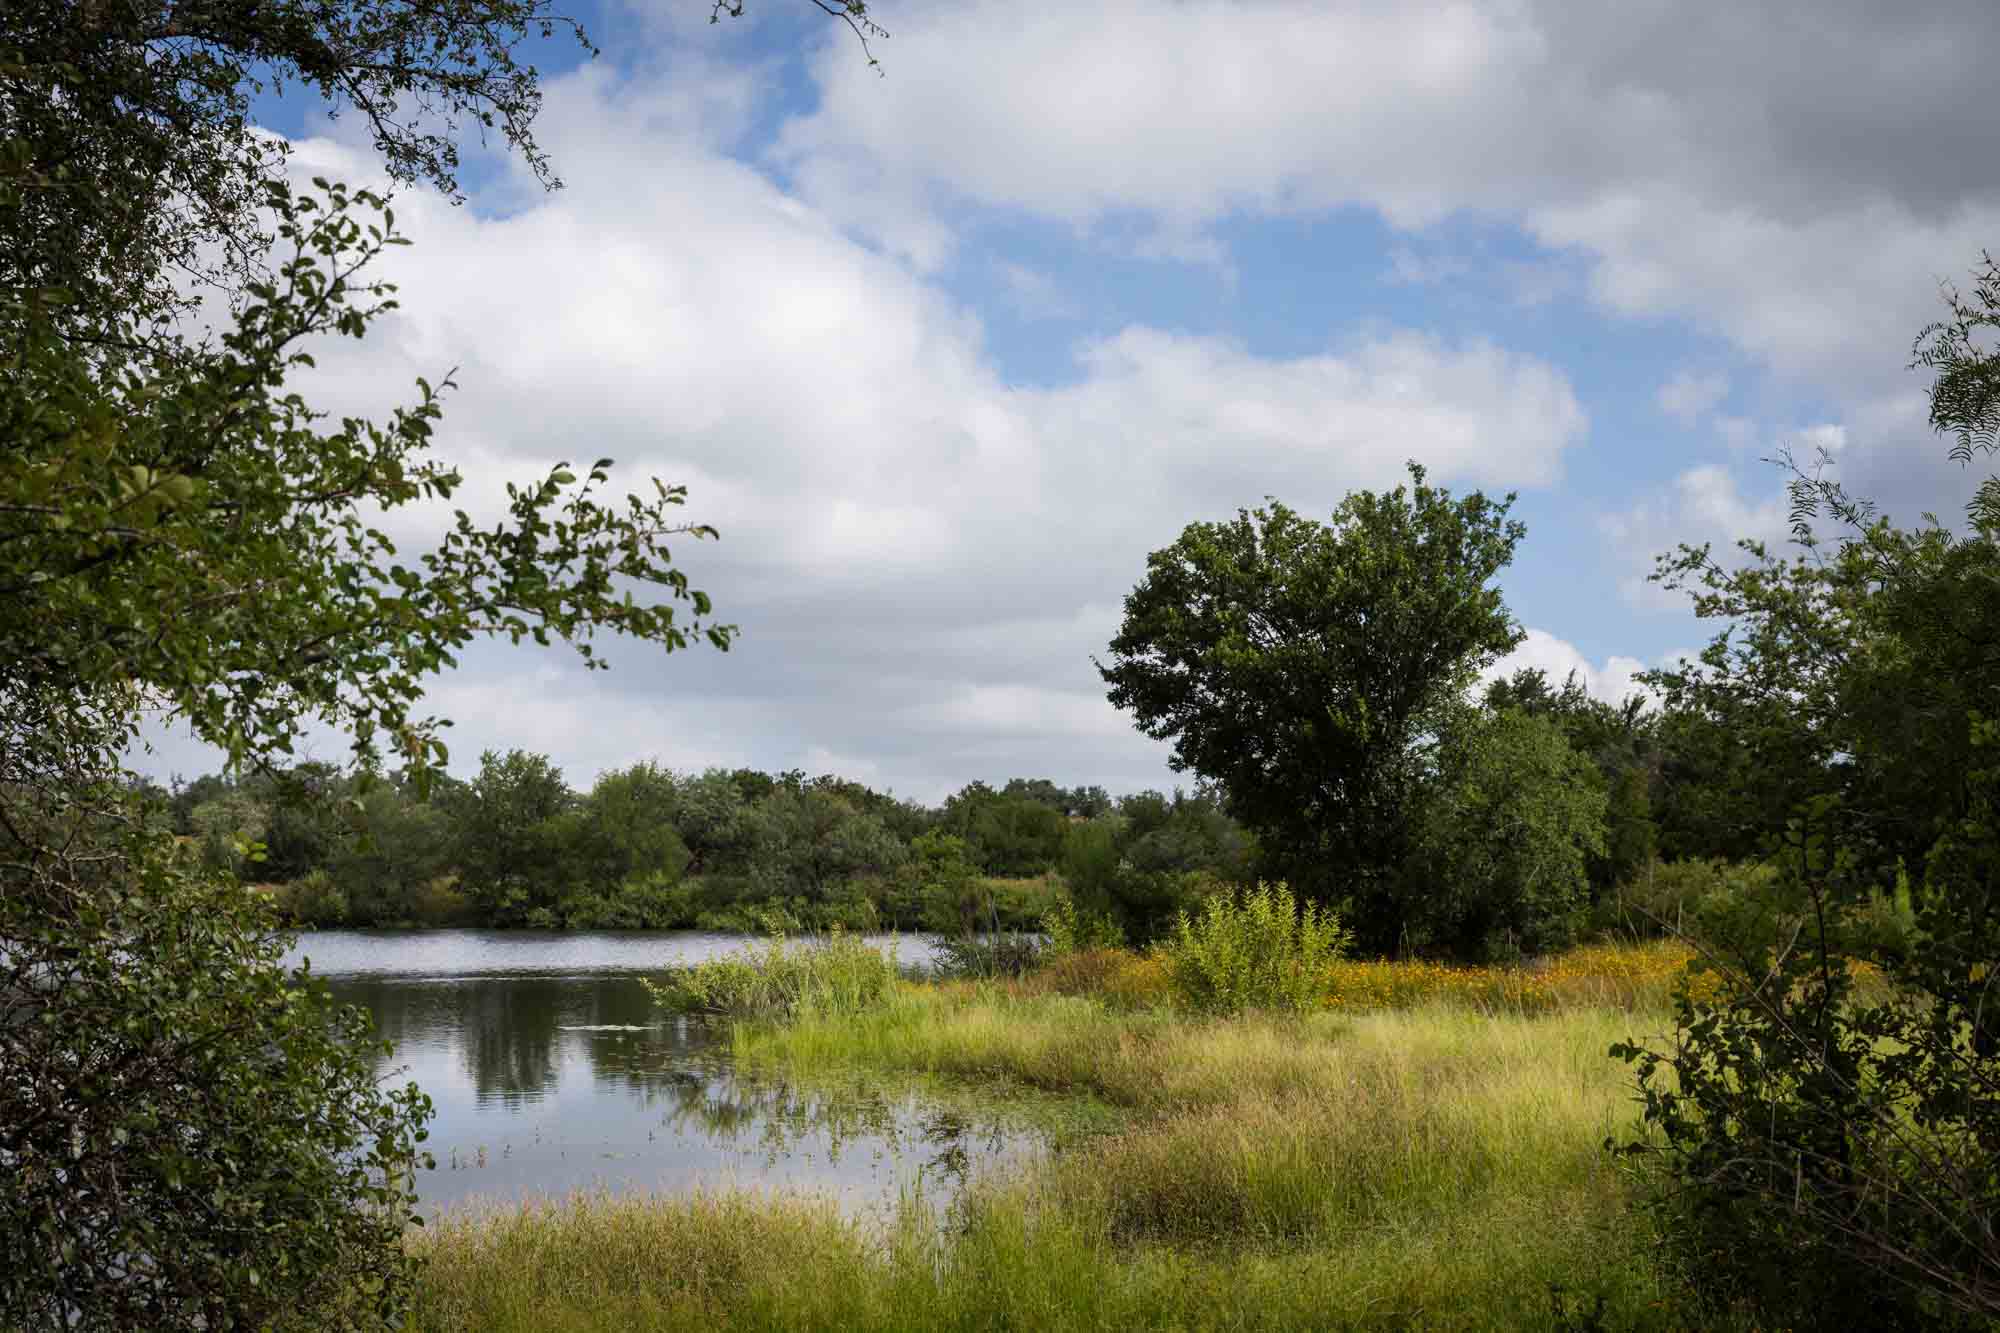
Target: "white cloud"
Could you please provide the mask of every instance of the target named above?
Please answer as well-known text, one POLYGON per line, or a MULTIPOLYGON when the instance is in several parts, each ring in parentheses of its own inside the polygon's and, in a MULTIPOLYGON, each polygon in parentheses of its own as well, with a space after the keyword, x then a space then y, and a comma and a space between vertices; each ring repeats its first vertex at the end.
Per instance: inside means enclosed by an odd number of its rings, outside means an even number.
POLYGON ((1644 607, 1685 609, 1687 598, 1649 580, 1655 558, 1680 546, 1708 544, 1718 561, 1729 562, 1738 540, 1757 540, 1773 546, 1783 542, 1789 533, 1789 515, 1783 490, 1775 488, 1755 499, 1746 496, 1733 473, 1719 464, 1703 464, 1682 471, 1667 490, 1599 519, 1600 534, 1612 551, 1612 558, 1628 570, 1619 587, 1629 603, 1644 607))
MULTIPOLYGON (((415 374, 458 368, 438 447, 468 473, 460 504, 490 521, 505 484, 560 459, 617 458, 614 486, 641 487, 649 473, 691 484, 687 517, 717 524, 723 541, 677 546, 680 563, 744 634, 732 653, 658 657, 613 647, 614 672, 585 677, 559 657, 480 652, 434 692, 462 765, 488 746, 545 749, 576 777, 652 755, 679 767, 742 763, 814 767, 814 747, 909 794, 938 795, 970 778, 1068 766, 1072 779, 1126 786, 1159 783, 1165 753, 1107 705, 1089 655, 1102 651, 1146 556, 1197 517, 1220 517, 1271 494, 1322 513, 1354 486, 1396 484, 1410 456, 1447 484, 1531 486, 1553 483, 1588 424, 1568 379, 1550 364, 1491 343, 1389 329, 1297 356, 1262 356, 1234 340, 1136 325, 1079 345, 1077 381, 1054 390, 1010 383, 987 351, 981 322, 917 270, 854 241, 839 220, 714 149, 635 89, 592 76, 553 81, 538 135, 562 163, 569 188, 496 218, 417 196, 398 201, 398 219, 417 243, 387 264, 403 307, 363 343, 325 347, 309 388, 316 404, 381 416, 415 374)), ((300 145, 300 168, 360 180, 362 158, 326 141, 300 145)), ((420 542, 425 525, 401 519, 398 535, 420 542)))
MULTIPOLYGON (((1915 10, 1854 0, 1778 1, 1699 13, 1659 0, 1617 5, 1571 0, 1128 0, 1027 9, 993 0, 925 5, 899 21, 894 76, 880 80, 836 46, 815 66, 824 101, 784 128, 780 159, 851 179, 807 196, 866 230, 884 197, 896 198, 902 219, 969 202, 1092 226, 1139 217, 1178 235, 1211 236, 1219 218, 1371 207, 1397 228, 1416 229, 1452 215, 1513 221, 1551 254, 1516 294, 1523 305, 1551 299, 1578 273, 1602 307, 1637 319, 1682 318, 1856 412, 1905 392, 1908 339, 1937 312, 1936 282, 1969 267, 2000 230, 2000 188, 1968 166, 1986 151, 1978 133, 2000 13, 1984 0, 1942 0, 1915 10)), ((1452 262, 1404 244, 1389 253, 1391 280, 1423 284, 1451 277, 1452 262)), ((1893 442, 1904 453, 1929 446, 1920 432, 1893 442)))
POLYGON ((1662 411, 1685 425, 1692 426, 1697 420, 1711 412, 1725 398, 1729 387, 1727 377, 1719 373, 1697 373, 1684 369, 1677 372, 1660 387, 1656 394, 1656 403, 1662 411))
POLYGON ((1806 427, 1798 432, 1794 442, 1799 462, 1806 465, 1822 454, 1830 458, 1836 458, 1846 449, 1848 441, 1846 427, 1837 423, 1823 423, 1806 427))
POLYGON ((1573 672, 1589 696, 1617 706, 1635 695, 1655 702, 1656 696, 1636 678, 1640 673, 1653 667, 1670 666, 1683 657, 1699 656, 1692 650, 1661 655, 1650 664, 1632 656, 1611 655, 1598 664, 1571 643, 1546 630, 1528 628, 1523 643, 1481 674, 1480 685, 1513 675, 1517 670, 1539 668, 1552 686, 1560 687, 1573 672))

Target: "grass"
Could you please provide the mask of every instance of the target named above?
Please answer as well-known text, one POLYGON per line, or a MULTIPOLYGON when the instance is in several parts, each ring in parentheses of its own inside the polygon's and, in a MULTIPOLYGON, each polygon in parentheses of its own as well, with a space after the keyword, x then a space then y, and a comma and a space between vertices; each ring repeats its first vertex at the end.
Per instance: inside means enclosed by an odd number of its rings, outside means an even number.
POLYGON ((895 957, 837 928, 826 936, 799 940, 776 934, 760 946, 748 946, 725 956, 670 971, 660 981, 642 980, 656 1002, 670 1011, 740 1019, 778 1020, 798 1016, 822 1017, 858 1013, 879 1003, 896 985, 898 971, 895 957))
POLYGON ((976 1185, 943 1219, 913 1196, 887 1217, 845 1219, 824 1199, 741 1194, 672 1198, 579 1198, 512 1212, 452 1217, 411 1241, 429 1267, 418 1327, 515 1329, 834 1328, 1674 1328, 1674 1285, 1656 1269, 1644 1222, 1628 1208, 1628 1182, 1601 1144, 1638 1131, 1627 1071, 1604 1055, 1611 1042, 1665 1025, 1652 1003, 1656 958, 1603 957, 1543 970, 1549 1000, 1389 973, 1391 1006, 1360 1011, 1341 990, 1306 1014, 1196 1018, 1119 993, 1150 961, 1107 953, 1012 984, 900 985, 873 1007, 736 1027, 736 1060, 794 1080, 930 1077, 1057 1094, 1107 1110, 1036 1166, 976 1185))

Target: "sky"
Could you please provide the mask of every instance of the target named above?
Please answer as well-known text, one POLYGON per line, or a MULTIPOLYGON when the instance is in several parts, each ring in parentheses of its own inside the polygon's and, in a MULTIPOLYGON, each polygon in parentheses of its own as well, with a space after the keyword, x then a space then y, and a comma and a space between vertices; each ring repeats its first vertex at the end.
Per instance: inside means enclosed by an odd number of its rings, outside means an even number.
MULTIPOLYGON (((471 145, 463 206, 411 189, 394 206, 411 246, 380 266, 403 306, 361 342, 327 350, 305 391, 327 409, 380 417, 452 371, 437 452, 466 472, 460 502, 477 517, 555 462, 615 458, 614 482, 650 493, 650 476, 689 487, 688 515, 722 536, 674 546, 675 561, 741 632, 728 654, 612 642, 609 672, 585 672, 566 650, 480 646, 429 691, 463 775, 486 748, 550 754, 575 786, 635 761, 834 773, 928 802, 976 779, 1039 776, 1127 791, 1188 781, 1106 698, 1096 668, 1151 550, 1268 497, 1323 518, 1353 489, 1394 487, 1413 458, 1452 491, 1514 492, 1529 533, 1499 585, 1527 637, 1512 659, 1620 699, 1637 671, 1699 649, 1713 630, 1645 576, 1675 544, 1785 536, 1779 449, 1831 452, 1837 477, 1901 518, 1959 512, 1975 484, 1926 425, 1928 381, 1908 368, 1912 340, 2000 235, 1988 121, 2000 12, 1990 1, 1750 0, 1724 7, 1645 0, 1112 0, 1040 8, 990 0, 876 0, 878 65, 806 0, 752 0, 743 17, 710 24, 708 3, 608 4, 580 10, 603 54, 588 63, 560 39, 522 52, 544 75, 537 134, 564 183, 545 192, 516 160, 471 145)), ((379 170, 356 123, 304 104, 262 103, 262 122, 293 141, 296 170, 370 184, 379 170)), ((163 776, 215 768, 210 754, 166 726, 138 766, 163 776)), ((417 543, 445 514, 396 517, 417 543)))

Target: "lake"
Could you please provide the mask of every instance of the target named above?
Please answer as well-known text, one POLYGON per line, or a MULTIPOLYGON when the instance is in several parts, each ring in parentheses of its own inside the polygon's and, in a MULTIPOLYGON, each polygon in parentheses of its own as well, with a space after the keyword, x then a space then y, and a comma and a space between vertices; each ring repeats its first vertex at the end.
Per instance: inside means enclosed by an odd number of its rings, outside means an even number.
MULTIPOLYGON (((306 961, 337 999, 366 1008, 396 1050, 381 1072, 417 1082, 437 1106, 428 1144, 438 1167, 418 1175, 419 1212, 585 1190, 680 1192, 737 1186, 809 1191, 831 1196, 849 1213, 892 1205, 903 1190, 919 1190, 942 1205, 976 1172, 1039 1152, 1039 1139, 1014 1123, 944 1105, 905 1090, 857 1085, 830 1090, 740 1074, 728 1062, 727 1031, 655 1010, 639 977, 742 948, 746 937, 684 932, 321 931, 302 934, 287 960, 306 961)), ((933 948, 923 936, 876 939, 904 964, 927 964, 933 948)))

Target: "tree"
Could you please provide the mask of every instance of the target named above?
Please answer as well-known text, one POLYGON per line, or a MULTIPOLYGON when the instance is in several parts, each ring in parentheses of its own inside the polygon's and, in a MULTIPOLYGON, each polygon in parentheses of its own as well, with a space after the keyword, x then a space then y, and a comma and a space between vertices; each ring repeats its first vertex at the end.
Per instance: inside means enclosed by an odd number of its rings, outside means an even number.
POLYGON ((1659 763, 1660 720, 1643 695, 1633 694, 1617 705, 1590 696, 1575 671, 1569 673, 1560 689, 1551 689, 1544 670, 1524 667, 1509 677, 1491 681, 1485 695, 1486 709, 1495 714, 1511 709, 1554 722, 1577 753, 1591 760, 1609 795, 1607 842, 1602 853, 1589 857, 1589 875, 1594 895, 1625 882, 1651 861, 1658 848, 1657 828, 1652 818, 1651 793, 1659 763))
POLYGON ((1555 721, 1512 707, 1495 712, 1470 710, 1443 731, 1435 793, 1423 806, 1412 855, 1405 868, 1403 918, 1415 945, 1480 962, 1551 951, 1571 943, 1589 898, 1588 859, 1605 851, 1606 797, 1595 767, 1574 749, 1555 721))
POLYGON ((490 751, 482 754, 480 772, 460 794, 456 804, 457 861, 465 890, 480 909, 483 919, 492 925, 555 925, 552 914, 575 868, 573 842, 560 820, 576 807, 576 798, 549 757, 514 749, 503 755, 490 751))
MULTIPOLYGON (((466 130, 499 137, 548 188, 561 183, 532 131, 542 101, 537 69, 516 55, 525 40, 566 32, 587 56, 596 53, 581 25, 553 0, 122 0, 10 0, 0 19, 0 294, 63 290, 62 320, 69 332, 91 338, 128 336, 134 323, 150 330, 209 286, 236 292, 257 276, 268 237, 258 217, 268 188, 282 179, 289 145, 262 131, 251 117, 256 96, 298 88, 337 114, 359 116, 393 182, 432 186, 459 200, 460 142, 466 130)), ((883 35, 859 0, 813 0, 862 39, 883 35)), ((741 16, 742 3, 716 4, 714 15, 741 16)))
POLYGON ((431 387, 383 428, 353 417, 327 430, 283 380, 309 358, 297 345, 318 334, 359 334, 390 302, 356 270, 397 237, 352 215, 381 205, 332 185, 324 202, 272 191, 290 253, 276 282, 252 285, 252 302, 217 351, 168 359, 111 348, 86 363, 45 325, 22 351, 0 403, 0 522, 0 675, 24 689, 66 692, 128 681, 169 705, 234 759, 291 753, 306 720, 316 717, 349 730, 364 761, 387 739, 402 758, 421 766, 447 757, 434 725, 410 716, 424 677, 446 667, 475 636, 571 640, 588 666, 599 665, 589 640, 602 628, 680 648, 701 638, 726 647, 731 629, 703 622, 710 604, 668 560, 668 537, 712 533, 671 521, 684 492, 658 484, 653 500, 602 501, 608 459, 580 479, 564 465, 530 486, 509 485, 510 520, 489 529, 459 511, 432 549, 405 565, 372 514, 451 496, 461 478, 425 457, 441 406, 431 387), (651 586, 662 600, 638 601, 630 589, 651 586), (694 622, 676 620, 676 602, 693 606, 694 622))
POLYGON ((601 773, 584 803, 585 821, 581 847, 588 860, 587 877, 603 887, 615 886, 629 877, 664 874, 676 879, 687 867, 690 853, 672 823, 681 785, 672 773, 651 762, 640 762, 623 770, 601 773))
POLYGON ((1460 500, 1426 484, 1424 468, 1411 464, 1411 485, 1383 494, 1355 491, 1323 525, 1274 502, 1224 523, 1191 523, 1173 545, 1149 555, 1146 576, 1126 600, 1122 625, 1100 670, 1113 705, 1130 709, 1143 732, 1174 743, 1172 764, 1219 783, 1233 815, 1257 833, 1267 873, 1324 898, 1347 897, 1344 913, 1366 947, 1393 948, 1403 932, 1391 881, 1407 850, 1412 824, 1416 742, 1444 706, 1468 689, 1477 673, 1522 637, 1491 583, 1526 530, 1506 516, 1514 497, 1495 503, 1476 491, 1460 500))
POLYGON ((810 788, 799 792, 780 786, 756 804, 751 814, 755 871, 773 896, 783 894, 799 897, 809 909, 823 907, 838 887, 858 876, 882 874, 895 868, 904 859, 904 849, 875 815, 855 809, 847 800, 824 789, 810 788))
MULTIPOLYGON (((419 789, 447 756, 435 721, 413 715, 425 681, 477 637, 568 641, 594 667, 594 635, 617 632, 669 649, 730 640, 666 552, 669 536, 713 534, 672 520, 683 492, 655 481, 650 498, 601 496, 610 460, 515 485, 498 524, 447 517, 425 549, 403 556, 373 523, 381 512, 451 498, 460 478, 427 455, 445 385, 427 385, 385 424, 326 420, 286 387, 317 337, 358 336, 393 302, 364 267, 399 236, 382 200, 322 181, 306 196, 276 177, 284 150, 250 125, 251 97, 270 81, 295 82, 366 117, 393 176, 454 189, 458 122, 494 128, 552 184, 527 128, 538 103, 536 72, 512 57, 520 36, 567 23, 543 0, 138 0, 29 0, 0 8, 0 571, 0 1069, 0 1165, 11 1185, 0 1205, 0 1325, 204 1328, 398 1322, 410 1275, 400 1243, 427 1105, 418 1091, 376 1086, 353 1011, 331 1011, 280 966, 274 916, 228 876, 203 870, 159 827, 119 765, 146 708, 171 712, 242 770, 281 774, 312 719, 348 730, 365 778, 392 756, 419 789), (193 282, 220 285, 232 319, 211 342, 178 340, 168 325, 193 282)), ((857 23, 859 5, 820 6, 857 23)))
MULTIPOLYGON (((1698 664, 1652 674, 1670 707, 1736 747, 1738 762, 1716 765, 1722 805, 1755 837, 1771 876, 1760 896, 1696 940, 1713 985, 1677 997, 1677 1032, 1665 1051, 1628 1041, 1613 1051, 1636 1064, 1652 1141, 1631 1150, 1655 1159, 1674 1187, 1662 1194, 1661 1216, 1713 1294, 1801 1327, 1989 1328, 2000 1310, 2000 1028, 1993 1015, 1994 962, 2000 955, 2000 668, 2000 481, 1985 479, 1967 508, 1966 530, 1896 528, 1815 472, 1792 466, 1795 557, 1786 561, 1746 542, 1747 567, 1726 568, 1695 547, 1661 559, 1661 577, 1692 592, 1698 613, 1727 621, 1698 664), (1907 884, 1915 927, 1902 947, 1884 949, 1867 922, 1873 905, 1907 884), (1855 963, 1880 969, 1880 986, 1858 987, 1855 963), (1828 520, 1844 535, 1834 544, 1818 530, 1828 520)), ((1958 436, 1958 457, 1992 449, 2000 359, 1987 349, 2000 321, 2000 276, 1989 260, 1972 301, 1951 294, 1952 317, 1919 337, 1917 363, 1934 368, 1933 424, 1958 436)))
POLYGON ((364 833, 339 845, 324 870, 347 896, 351 923, 393 925, 401 924, 436 925, 463 924, 471 906, 452 878, 456 837, 444 807, 453 794, 432 789, 429 799, 420 799, 408 782, 378 782, 357 798, 362 806, 358 821, 364 833))

